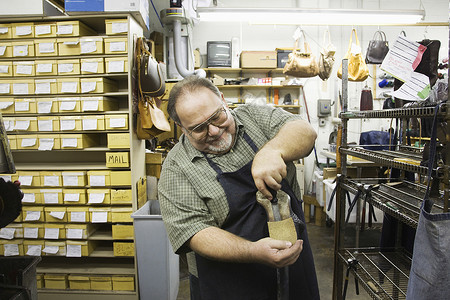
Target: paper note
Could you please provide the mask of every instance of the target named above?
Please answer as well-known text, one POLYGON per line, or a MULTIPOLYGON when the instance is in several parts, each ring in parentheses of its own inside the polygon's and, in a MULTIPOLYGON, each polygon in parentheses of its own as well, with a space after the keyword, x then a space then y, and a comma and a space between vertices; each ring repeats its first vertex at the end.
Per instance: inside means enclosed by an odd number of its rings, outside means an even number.
POLYGON ((86 212, 71 212, 70 215, 70 222, 86 222, 86 212))
POLYGON ((13 94, 15 95, 28 94, 28 83, 13 83, 13 94))
POLYGON ((67 202, 79 202, 80 196, 80 194, 78 193, 65 193, 64 196, 64 201, 67 202))
POLYGON ((39 52, 42 53, 55 53, 55 47, 54 43, 39 43, 39 52))
POLYGON ((84 54, 91 53, 97 51, 97 46, 95 41, 82 41, 80 44, 81 49, 81 53, 84 54))
POLYGON ((16 229, 14 228, 1 228, 0 231, 0 238, 2 239, 6 239, 10 240, 14 238, 14 236, 16 229))
POLYGON ((40 138, 39 141, 39 145, 38 150, 45 151, 49 151, 53 149, 54 145, 54 138, 40 138))
POLYGON ((62 82, 61 85, 61 92, 64 93, 76 93, 78 89, 78 82, 62 82))
POLYGON ((58 197, 58 193, 53 193, 45 192, 44 194, 43 192, 44 202, 46 204, 58 204, 59 200, 58 197))
POLYGON ((68 228, 67 231, 67 238, 70 239, 82 239, 83 237, 83 229, 68 228))
POLYGON ((14 120, 8 120, 4 119, 3 121, 4 121, 5 130, 7 131, 11 131, 14 130, 14 120))
POLYGON ((113 73, 114 72, 125 72, 125 61, 121 60, 119 61, 109 61, 109 72, 113 73))
POLYGON ((79 42, 79 40, 74 40, 76 41, 64 41, 63 43, 64 45, 73 46, 77 45, 79 42))
POLYGON ((59 233, 60 229, 58 228, 45 228, 45 232, 44 237, 46 239, 58 239, 59 237, 59 233))
POLYGON ((106 212, 92 212, 92 218, 91 222, 94 223, 106 223, 107 221, 108 212, 104 211, 106 212))
POLYGON ((90 175, 89 177, 89 181, 91 186, 105 186, 106 184, 106 176, 104 175, 90 175))
MULTIPOLYGON (((4 179, 6 181, 11 181, 12 178, 11 175, 0 175, 0 178, 4 179)), ((22 184, 23 186, 23 183, 22 184)))
POLYGON ((103 203, 103 202, 105 198, 105 194, 103 193, 90 193, 88 203, 93 204, 93 203, 96 204, 103 203))
POLYGON ((53 64, 49 63, 50 64, 40 63, 36 65, 36 72, 39 73, 51 73, 53 70, 53 64))
POLYGON ((35 93, 38 94, 50 94, 51 92, 51 86, 50 82, 35 82, 35 93))
POLYGON ((16 26, 16 35, 20 36, 27 35, 31 34, 32 32, 32 26, 30 25, 26 25, 24 26, 16 26))
POLYGON ((26 211, 26 214, 25 221, 37 221, 39 220, 41 216, 41 212, 39 211, 26 211))
POLYGON ((0 83, 0 94, 6 94, 10 93, 10 84, 8 83, 0 83))
POLYGON ((65 212, 63 211, 52 211, 51 213, 50 211, 50 216, 51 216, 60 220, 62 220, 64 218, 65 212))
POLYGON ((39 131, 53 131, 53 120, 38 120, 38 127, 39 131))
POLYGON ((22 203, 34 203, 36 202, 35 195, 34 193, 24 193, 24 197, 22 199, 22 203))
POLYGON ((44 186, 59 186, 59 176, 46 175, 45 177, 44 175, 44 186))
POLYGON ((38 234, 39 228, 35 227, 25 227, 24 230, 24 238, 38 239, 38 234))
POLYGON ((81 257, 82 255, 81 249, 81 245, 67 245, 66 250, 66 257, 81 257))
POLYGON ((78 176, 76 175, 63 175, 63 180, 64 186, 78 186, 78 176))
POLYGON ((23 138, 21 144, 21 146, 25 148, 28 147, 32 147, 36 145, 36 143, 37 139, 35 138, 23 138))
POLYGON ((13 46, 13 56, 27 56, 28 54, 28 45, 17 45, 13 46))
POLYGON ((5 74, 9 73, 9 66, 7 65, 0 65, 0 73, 5 74))
POLYGON ((409 80, 404 83, 400 88, 392 93, 394 97, 406 100, 415 101, 423 100, 427 98, 429 94, 430 90, 430 84, 429 77, 423 74, 417 72, 413 72, 409 80))
POLYGON ((51 33, 51 29, 50 25, 35 25, 35 35, 39 36, 40 35, 49 34, 51 33))
POLYGON ((29 101, 16 101, 15 104, 15 111, 18 112, 28 112, 30 109, 30 105, 29 101))
POLYGON ((110 121, 110 127, 115 128, 120 128, 125 127, 126 123, 126 119, 124 118, 111 118, 110 121))
POLYGON ((8 27, 0 27, 0 34, 4 34, 8 33, 9 30, 8 27))
POLYGON ((74 65, 71 63, 68 63, 64 64, 58 64, 58 72, 61 73, 69 73, 74 71, 74 65))
POLYGON ((41 251, 48 254, 57 254, 59 250, 59 247, 57 246, 45 246, 43 250, 41 251))
POLYGON ((16 120, 14 127, 14 130, 28 130, 28 129, 30 125, 30 121, 28 120, 16 120))
POLYGON ((74 120, 60 120, 60 128, 62 131, 69 130, 75 130, 76 126, 76 121, 74 120))
POLYGON ((98 71, 98 62, 82 62, 81 67, 81 71, 86 72, 97 73, 98 71))
POLYGON ((19 254, 19 248, 17 244, 4 244, 4 256, 18 256, 19 254))
POLYGON ((16 67, 16 72, 17 74, 30 75, 32 74, 32 65, 24 64, 18 64, 16 67))
POLYGON ((83 119, 83 130, 97 130, 97 119, 83 119))
POLYGON ((97 100, 83 100, 83 111, 98 111, 99 105, 99 101, 97 100))
POLYGON ((0 46, 0 56, 3 56, 5 54, 6 46, 0 46))
POLYGON ((33 256, 40 256, 41 254, 42 249, 42 245, 28 245, 28 250, 26 254, 26 255, 33 256))
POLYGON ((115 34, 122 33, 124 33, 128 31, 128 23, 124 22, 112 22, 111 25, 111 32, 115 34))
POLYGON ((0 110, 2 110, 6 109, 15 103, 12 101, 6 101, 2 102, 4 101, 0 102, 0 110))
POLYGON ((68 147, 73 148, 77 147, 77 138, 62 138, 62 148, 66 148, 68 147))
POLYGON ((20 177, 18 178, 20 183, 22 184, 20 185, 31 186, 32 182, 33 176, 23 175, 22 176, 18 176, 20 177))
POLYGON ((51 112, 51 108, 52 108, 53 101, 41 101, 37 103, 37 109, 38 113, 46 114, 51 112))
POLYGON ((71 111, 75 110, 77 102, 76 103, 76 99, 75 101, 61 101, 60 104, 60 110, 65 111, 71 111))
POLYGON ((111 42, 110 45, 110 51, 113 52, 124 52, 126 49, 126 42, 124 41, 120 41, 118 42, 111 42))
POLYGON ((81 82, 81 93, 86 93, 94 91, 96 88, 96 82, 94 81, 89 81, 85 82, 81 82))
POLYGON ((58 25, 57 28, 57 34, 59 35, 63 35, 72 34, 73 32, 73 25, 72 25, 68 24, 70 25, 58 25))

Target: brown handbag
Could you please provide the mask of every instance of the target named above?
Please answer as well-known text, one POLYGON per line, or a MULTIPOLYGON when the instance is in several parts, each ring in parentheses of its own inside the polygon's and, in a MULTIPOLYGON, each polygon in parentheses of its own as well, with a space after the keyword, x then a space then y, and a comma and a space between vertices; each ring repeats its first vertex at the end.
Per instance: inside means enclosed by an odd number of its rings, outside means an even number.
POLYGON ((151 139, 164 132, 172 130, 170 124, 165 116, 163 111, 156 106, 156 101, 152 98, 147 98, 144 100, 139 100, 138 107, 139 112, 137 116, 137 128, 136 132, 139 139, 151 139))
MULTIPOLYGON (((348 59, 348 81, 363 81, 367 79, 369 75, 369 70, 365 62, 365 60, 360 49, 361 49, 357 34, 355 29, 353 29, 352 34, 350 38, 348 50, 344 58, 344 59, 348 59), (355 54, 352 50, 352 40, 353 32, 355 35, 355 43, 358 48, 359 46, 359 52, 355 54)), ((338 70, 337 75, 340 78, 342 78, 342 62, 338 70)))
POLYGON ((288 55, 288 61, 285 65, 283 71, 284 74, 296 77, 300 77, 304 78, 317 76, 319 73, 319 67, 315 57, 311 52, 310 46, 306 41, 305 35, 303 29, 301 32, 303 36, 304 42, 304 51, 298 48, 298 43, 299 39, 296 40, 293 51, 288 55))

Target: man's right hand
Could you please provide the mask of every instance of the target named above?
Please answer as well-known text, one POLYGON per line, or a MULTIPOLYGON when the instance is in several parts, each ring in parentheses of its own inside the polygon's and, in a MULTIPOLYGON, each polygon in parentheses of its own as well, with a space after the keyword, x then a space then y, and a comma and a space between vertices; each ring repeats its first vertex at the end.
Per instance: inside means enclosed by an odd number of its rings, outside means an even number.
POLYGON ((303 248, 303 240, 297 240, 295 244, 292 245, 291 242, 272 239, 273 238, 265 238, 254 242, 255 249, 254 254, 255 262, 261 263, 273 267, 280 268, 291 265, 296 262, 303 248))

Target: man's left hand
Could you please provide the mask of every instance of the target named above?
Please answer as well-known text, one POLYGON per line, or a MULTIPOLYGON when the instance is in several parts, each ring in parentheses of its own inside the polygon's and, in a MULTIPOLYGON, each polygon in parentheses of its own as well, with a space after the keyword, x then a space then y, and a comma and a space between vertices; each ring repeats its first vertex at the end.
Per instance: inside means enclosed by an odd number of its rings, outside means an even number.
POLYGON ((286 177, 287 173, 286 163, 282 157, 281 152, 271 148, 272 147, 263 147, 255 156, 253 162, 251 171, 255 184, 257 188, 267 199, 271 200, 272 196, 268 188, 270 188, 276 191, 281 190, 281 182, 284 177, 286 177))

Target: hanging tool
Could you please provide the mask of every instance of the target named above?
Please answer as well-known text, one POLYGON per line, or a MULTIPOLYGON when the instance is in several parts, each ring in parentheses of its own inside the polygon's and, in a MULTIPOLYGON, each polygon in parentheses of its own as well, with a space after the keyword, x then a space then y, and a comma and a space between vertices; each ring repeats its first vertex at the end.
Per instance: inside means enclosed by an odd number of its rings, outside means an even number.
MULTIPOLYGON (((345 300, 348 284, 350 270, 353 269, 356 273, 356 269, 358 262, 356 259, 352 258, 351 258, 347 260, 347 269, 346 273, 342 299, 345 300)), ((357 277, 356 279, 356 275, 354 278, 355 279, 355 283, 356 295, 359 295, 359 287, 357 277)))
MULTIPOLYGON (((311 124, 308 108, 305 94, 303 86, 300 86, 301 94, 302 94, 304 103, 307 116, 308 120, 309 123, 311 124)), ((320 166, 318 159, 317 153, 315 145, 314 144, 313 148, 315 156, 315 160, 317 167, 321 167, 320 166)))

